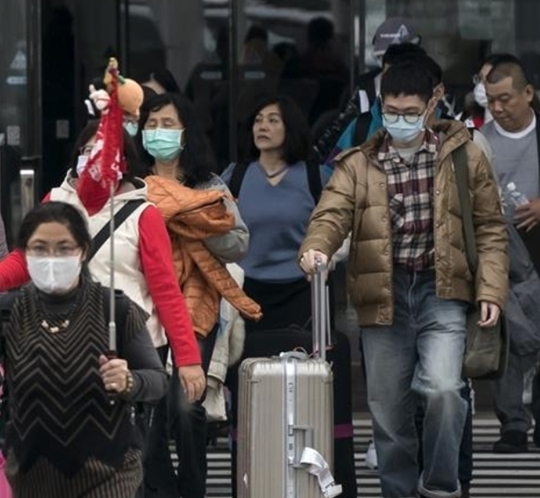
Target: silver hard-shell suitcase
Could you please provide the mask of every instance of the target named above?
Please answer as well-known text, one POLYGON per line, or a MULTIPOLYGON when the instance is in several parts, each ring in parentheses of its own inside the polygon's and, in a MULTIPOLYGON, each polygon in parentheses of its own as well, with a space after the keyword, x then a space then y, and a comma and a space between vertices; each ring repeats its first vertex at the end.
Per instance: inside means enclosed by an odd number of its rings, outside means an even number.
POLYGON ((341 486, 335 484, 331 471, 333 450, 333 401, 332 374, 330 366, 325 360, 329 332, 328 297, 325 281, 325 268, 318 262, 312 285, 313 333, 314 352, 310 357, 304 352, 297 351, 282 353, 279 357, 246 359, 241 365, 239 375, 238 440, 237 490, 239 498, 331 498, 341 494, 341 486))

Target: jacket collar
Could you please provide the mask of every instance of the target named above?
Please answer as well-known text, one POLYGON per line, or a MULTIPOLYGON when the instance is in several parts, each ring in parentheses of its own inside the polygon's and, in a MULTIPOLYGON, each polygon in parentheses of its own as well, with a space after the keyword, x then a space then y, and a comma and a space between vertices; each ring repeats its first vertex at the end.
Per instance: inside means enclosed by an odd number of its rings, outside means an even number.
MULTIPOLYGON (((145 181, 140 178, 135 177, 132 182, 125 182, 113 199, 116 201, 143 200, 147 200, 148 187, 145 181)), ((77 195, 76 186, 76 180, 69 171, 59 188, 67 191, 73 194, 77 195)))

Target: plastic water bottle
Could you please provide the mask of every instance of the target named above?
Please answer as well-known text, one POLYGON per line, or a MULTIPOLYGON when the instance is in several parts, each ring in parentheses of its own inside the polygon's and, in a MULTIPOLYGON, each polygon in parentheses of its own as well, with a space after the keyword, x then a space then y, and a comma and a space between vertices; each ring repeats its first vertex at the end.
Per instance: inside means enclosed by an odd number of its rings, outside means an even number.
POLYGON ((529 199, 521 192, 517 191, 515 183, 511 182, 507 184, 508 198, 515 206, 519 206, 524 205, 529 203, 529 199))

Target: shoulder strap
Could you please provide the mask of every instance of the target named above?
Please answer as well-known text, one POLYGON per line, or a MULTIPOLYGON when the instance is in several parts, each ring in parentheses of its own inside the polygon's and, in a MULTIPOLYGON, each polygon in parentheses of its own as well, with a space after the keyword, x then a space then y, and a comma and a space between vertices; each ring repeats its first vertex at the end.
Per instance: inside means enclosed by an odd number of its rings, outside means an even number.
MULTIPOLYGON (((115 230, 141 205, 147 201, 142 200, 130 200, 115 214, 114 219, 115 230)), ((91 248, 87 259, 88 263, 96 254, 103 245, 110 237, 110 220, 102 228, 93 239, 91 248)))
POLYGON ((239 196, 239 194, 244 177, 248 168, 249 164, 245 162, 235 163, 232 173, 228 186, 233 198, 237 199, 239 196))
POLYGON ((367 112, 359 115, 356 119, 355 127, 354 131, 353 140, 353 146, 361 146, 366 142, 372 118, 371 112, 367 112))
POLYGON ((306 163, 306 170, 309 188, 311 194, 316 205, 319 201, 323 190, 321 175, 320 167, 317 162, 308 160, 306 163))
MULTIPOLYGON (((118 342, 119 348, 117 349, 122 350, 122 342, 125 335, 124 330, 125 332, 130 301, 122 290, 114 289, 115 297, 115 314, 118 342)), ((106 322, 108 325, 110 316, 110 295, 111 289, 107 287, 103 287, 103 306, 106 322)))
POLYGON ((478 264, 478 260, 474 226, 473 222, 472 211, 469 194, 469 181, 467 153, 464 144, 452 152, 455 173, 459 198, 460 203, 463 231, 467 260, 469 268, 472 274, 475 275, 478 264))

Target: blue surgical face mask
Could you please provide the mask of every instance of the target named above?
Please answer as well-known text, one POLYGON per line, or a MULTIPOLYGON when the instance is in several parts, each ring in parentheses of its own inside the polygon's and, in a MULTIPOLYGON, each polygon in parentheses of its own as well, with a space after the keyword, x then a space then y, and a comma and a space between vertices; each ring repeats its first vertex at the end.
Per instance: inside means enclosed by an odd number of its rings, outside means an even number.
POLYGON ((133 137, 137 134, 138 130, 138 122, 128 121, 123 123, 124 128, 131 137, 133 137))
POLYGON ((424 117, 422 116, 416 123, 412 124, 406 122, 403 116, 399 116, 397 122, 393 123, 388 123, 383 114, 383 126, 393 139, 399 142, 407 143, 412 141, 418 137, 424 128, 424 117))
POLYGON ((142 134, 143 146, 148 153, 158 161, 170 162, 176 159, 180 154, 183 149, 182 141, 182 137, 184 130, 156 128, 158 129, 143 130, 142 134))

